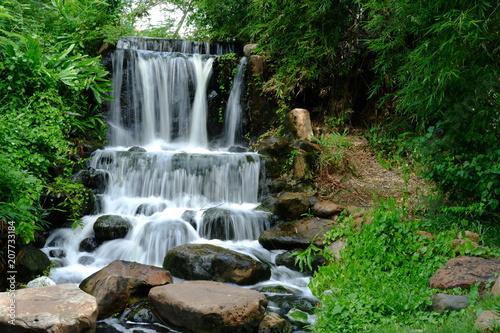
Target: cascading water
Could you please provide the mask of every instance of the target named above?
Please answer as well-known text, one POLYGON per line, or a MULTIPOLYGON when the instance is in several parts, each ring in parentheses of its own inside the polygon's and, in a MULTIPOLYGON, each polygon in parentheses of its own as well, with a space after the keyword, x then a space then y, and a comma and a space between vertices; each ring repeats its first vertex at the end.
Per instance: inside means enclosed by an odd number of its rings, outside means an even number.
MULTIPOLYGON (((108 174, 109 180, 105 191, 100 197, 100 210, 96 215, 84 216, 82 225, 74 229, 61 228, 52 233, 44 250, 50 256, 55 249, 64 251, 64 256, 52 257, 57 263, 50 276, 58 283, 79 283, 86 277, 114 260, 119 259, 160 266, 167 251, 175 246, 192 242, 215 244, 241 252, 269 263, 273 262, 279 251, 266 251, 256 240, 266 227, 267 213, 255 209, 258 205, 260 168, 261 164, 259 155, 255 153, 233 153, 209 150, 206 126, 207 110, 207 87, 215 55, 188 54, 176 52, 156 40, 129 39, 121 41, 113 55, 114 100, 111 104, 109 118, 109 148, 94 152, 88 167, 108 174), (81 243, 94 236, 93 224, 103 215, 119 216, 129 221, 131 228, 125 237, 106 241, 92 251, 83 249, 81 243), (217 210, 224 211, 228 218, 222 232, 207 216, 217 210), (140 49, 148 46, 155 51, 140 49)), ((224 142, 229 146, 237 140, 241 109, 239 102, 241 77, 246 63, 242 60, 227 110, 224 142)), ((274 266, 271 280, 258 285, 284 285, 289 290, 295 290, 296 297, 310 297, 307 277, 281 266, 274 266)), ((198 49, 211 50, 208 44, 198 44, 198 49)), ((181 42, 182 50, 196 48, 181 42)))

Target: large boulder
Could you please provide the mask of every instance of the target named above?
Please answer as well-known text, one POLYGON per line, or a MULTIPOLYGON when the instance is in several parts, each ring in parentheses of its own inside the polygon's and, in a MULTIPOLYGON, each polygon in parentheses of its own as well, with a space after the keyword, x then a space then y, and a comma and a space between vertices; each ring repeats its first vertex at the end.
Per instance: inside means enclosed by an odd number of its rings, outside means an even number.
POLYGON ((289 130, 292 134, 294 138, 302 140, 311 140, 313 137, 313 132, 310 118, 310 114, 308 110, 299 108, 296 108, 289 112, 286 119, 287 120, 286 124, 289 130))
POLYGON ((444 290, 457 288, 469 289, 471 285, 475 284, 479 282, 481 288, 484 288, 490 279, 494 279, 496 273, 500 273, 500 258, 491 258, 487 259, 479 257, 461 256, 449 260, 445 265, 437 270, 430 280, 430 284, 431 288, 444 290))
POLYGON ((88 277, 81 282, 80 287, 82 290, 96 297, 99 308, 99 318, 104 318, 123 311, 129 303, 134 303, 137 299, 146 298, 149 291, 152 287, 173 283, 171 274, 167 271, 161 268, 132 262, 117 260, 88 277))
POLYGON ((20 249, 15 259, 17 275, 17 282, 21 282, 26 283, 36 278, 37 276, 44 275, 44 272, 50 267, 51 263, 49 259, 46 254, 32 245, 28 244, 20 249))
POLYGON ((264 315, 267 305, 267 298, 262 294, 253 290, 227 285, 222 283, 207 281, 187 281, 154 288, 149 292, 149 299, 153 303, 162 319, 176 326, 186 328, 193 332, 202 333, 248 332, 255 332, 264 315))
POLYGON ((311 204, 306 195, 301 193, 285 192, 280 194, 275 205, 275 210, 277 215, 283 220, 288 221, 300 218, 303 214, 307 213, 311 205, 311 204))
POLYGON ((60 333, 73 332, 90 333, 95 332, 98 313, 96 298, 82 291, 75 284, 62 284, 60 285, 36 288, 21 289, 11 293, 9 292, 0 293, 0 332, 45 332, 60 333))
POLYGON ((312 242, 319 247, 323 247, 324 233, 332 228, 334 222, 329 219, 322 219, 314 217, 309 217, 303 219, 281 223, 271 228, 264 231, 259 238, 259 243, 265 248, 270 250, 277 249, 291 250, 296 249, 306 249, 312 242))
POLYGON ((95 222, 93 228, 95 234, 95 238, 100 242, 121 238, 125 237, 128 232, 132 227, 131 223, 126 219, 120 216, 116 215, 103 215, 98 218, 95 222))
POLYGON ((175 276, 187 280, 207 280, 231 283, 242 285, 249 285, 269 279, 271 275, 270 267, 267 265, 246 255, 224 248, 208 244, 185 244, 173 248, 167 252, 163 263, 163 267, 168 270, 175 276))

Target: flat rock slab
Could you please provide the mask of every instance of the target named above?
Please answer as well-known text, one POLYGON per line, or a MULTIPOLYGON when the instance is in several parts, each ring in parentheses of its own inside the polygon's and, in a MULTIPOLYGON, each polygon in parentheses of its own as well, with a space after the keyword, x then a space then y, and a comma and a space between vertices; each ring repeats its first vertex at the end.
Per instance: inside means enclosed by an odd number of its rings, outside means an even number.
POLYGON ((469 289, 471 285, 480 282, 480 287, 484 287, 487 283, 489 279, 495 279, 495 273, 500 273, 500 258, 491 258, 487 259, 480 257, 461 256, 461 257, 452 258, 442 267, 437 270, 430 280, 430 284, 431 288, 444 290, 456 288, 469 289))
POLYGON ((23 289, 13 292, 16 296, 12 296, 7 292, 0 293, 0 332, 41 332, 62 333, 71 332, 88 333, 95 332, 98 313, 97 303, 95 298, 79 289, 75 284, 63 284, 53 286, 23 289), (15 307, 15 312, 12 313, 12 303, 15 307), (15 299, 15 303, 10 302, 15 299))
POLYGON ((194 332, 202 333, 251 332, 255 332, 264 315, 267 305, 267 298, 262 294, 254 290, 242 288, 211 281, 186 281, 182 282, 153 288, 149 292, 149 299, 153 303, 162 319, 176 326, 189 329, 194 332))
POLYGON ((99 308, 99 318, 105 318, 124 310, 128 304, 131 298, 138 299, 147 297, 149 291, 152 287, 173 283, 171 274, 163 268, 126 261, 117 260, 88 277, 81 282, 80 287, 82 290, 96 297, 99 308))
POLYGON ((274 227, 264 231, 259 238, 259 243, 265 248, 270 250, 277 249, 291 250, 296 249, 306 249, 314 239, 314 246, 323 247, 324 233, 332 229, 333 220, 313 217, 293 221, 281 223, 274 227))

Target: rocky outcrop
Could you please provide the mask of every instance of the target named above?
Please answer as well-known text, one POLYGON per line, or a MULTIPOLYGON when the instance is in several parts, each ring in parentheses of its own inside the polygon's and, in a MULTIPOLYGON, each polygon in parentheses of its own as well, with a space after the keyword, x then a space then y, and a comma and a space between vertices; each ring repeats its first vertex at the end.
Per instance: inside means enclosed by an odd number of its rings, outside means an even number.
POLYGON ((170 273, 161 268, 132 262, 117 260, 88 277, 80 283, 80 289, 96 297, 99 309, 99 318, 104 318, 123 311, 129 303, 132 303, 141 298, 146 298, 149 291, 152 287, 159 286, 172 283, 172 277, 170 273))
POLYGON ((13 292, 11 296, 8 292, 0 293, 0 332, 31 332, 74 333, 72 332, 90 333, 95 332, 97 316, 98 316, 97 303, 95 298, 82 291, 73 284, 63 284, 54 286, 23 289, 13 292))
POLYGON ((149 299, 153 303, 162 319, 176 326, 186 328, 191 331, 202 333, 247 332, 254 332, 264 316, 268 301, 264 295, 256 291, 232 286, 216 282, 206 281, 186 281, 180 283, 152 288, 149 294, 149 299))
POLYGON ((49 259, 46 254, 32 245, 28 244, 20 249, 15 259, 17 273, 17 282, 21 282, 26 283, 32 280, 38 276, 43 275, 46 270, 50 267, 51 263, 49 259))
POLYGON ((431 288, 444 290, 456 288, 469 289, 471 285, 480 282, 480 288, 484 288, 484 287, 490 279, 494 279, 496 273, 500 273, 500 258, 491 258, 487 259, 479 257, 462 256, 460 257, 452 258, 442 267, 437 270, 430 280, 430 284, 431 288))
POLYGON ((163 263, 163 267, 171 272, 174 276, 188 280, 207 280, 231 283, 242 285, 249 285, 269 279, 271 275, 270 267, 267 265, 246 255, 224 248, 208 244, 185 244, 172 248, 166 255, 163 263))
POLYGON ((94 193, 98 194, 103 193, 108 183, 109 179, 109 175, 106 171, 91 169, 85 169, 87 170, 82 170, 77 173, 70 178, 75 181, 82 184, 87 188, 92 190, 94 193))
POLYGON ((93 229, 95 234, 95 238, 100 242, 111 240, 124 237, 132 227, 131 223, 126 219, 120 216, 116 215, 103 215, 98 218, 93 225, 93 229))
POLYGON ((264 231, 259 238, 259 243, 265 248, 270 250, 275 249, 279 249, 290 250, 298 248, 299 249, 306 249, 314 240, 314 244, 319 247, 323 247, 323 236, 325 232, 331 230, 332 226, 334 222, 329 219, 322 219, 315 217, 309 217, 303 219, 281 223, 272 228, 264 231))

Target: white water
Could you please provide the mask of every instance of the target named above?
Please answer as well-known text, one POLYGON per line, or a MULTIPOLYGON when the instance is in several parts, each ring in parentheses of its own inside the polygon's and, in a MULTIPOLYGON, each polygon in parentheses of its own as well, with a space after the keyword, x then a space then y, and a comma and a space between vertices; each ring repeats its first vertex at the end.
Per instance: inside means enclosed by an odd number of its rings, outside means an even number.
POLYGON ((245 56, 240 61, 230 94, 227 104, 226 111, 225 127, 226 139, 226 146, 230 147, 234 145, 236 137, 240 134, 241 121, 241 117, 242 109, 240 101, 243 88, 243 80, 246 67, 248 60, 245 56))
MULTIPOLYGON (((117 49, 113 55, 114 100, 111 104, 108 119, 110 130, 110 146, 94 153, 88 167, 108 173, 109 179, 105 192, 100 197, 100 209, 98 214, 83 217, 81 226, 74 229, 58 229, 51 234, 44 249, 47 254, 52 250, 64 250, 65 256, 61 258, 50 258, 58 263, 51 273, 51 278, 58 283, 77 283, 114 260, 125 260, 160 266, 167 251, 175 246, 187 243, 211 243, 240 252, 272 265, 272 278, 253 287, 282 285, 299 297, 312 297, 307 286, 309 279, 302 274, 274 265, 274 258, 280 251, 267 251, 256 241, 267 225, 267 213, 255 209, 258 205, 260 168, 261 162, 258 154, 217 152, 208 150, 207 123, 207 86, 210 78, 214 56, 193 55, 135 50, 130 44, 128 49, 117 49), (101 215, 119 215, 131 222, 132 228, 124 238, 107 241, 91 252, 79 251, 80 243, 85 239, 94 235, 93 224, 101 215), (132 146, 142 146, 147 151, 127 151, 132 146), (209 218, 223 213, 224 218, 209 218), (224 224, 221 229, 214 221, 224 224)), ((241 111, 239 100, 242 88, 234 86, 228 108, 225 142, 229 145, 237 140, 241 111)), ((239 73, 243 72, 244 62, 241 63, 239 73)), ((235 84, 242 81, 241 77, 235 79, 235 84)))

